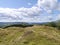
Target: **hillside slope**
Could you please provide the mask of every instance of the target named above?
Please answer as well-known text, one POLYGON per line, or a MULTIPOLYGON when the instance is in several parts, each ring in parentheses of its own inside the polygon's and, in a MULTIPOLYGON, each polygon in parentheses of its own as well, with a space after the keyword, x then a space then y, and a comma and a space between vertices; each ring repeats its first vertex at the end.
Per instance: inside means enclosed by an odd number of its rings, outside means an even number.
POLYGON ((11 27, 4 29, 0 29, 0 45, 60 45, 60 30, 57 30, 56 28, 45 26, 34 26, 32 27, 28 27, 24 28, 20 27, 11 27))

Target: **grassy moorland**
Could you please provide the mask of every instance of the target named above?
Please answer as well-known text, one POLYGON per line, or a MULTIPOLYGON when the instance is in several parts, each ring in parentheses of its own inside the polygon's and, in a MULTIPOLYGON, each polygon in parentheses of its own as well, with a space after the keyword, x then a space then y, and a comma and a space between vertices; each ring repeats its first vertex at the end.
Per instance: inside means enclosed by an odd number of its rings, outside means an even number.
POLYGON ((57 28, 46 26, 41 25, 43 26, 34 25, 36 26, 28 27, 24 27, 26 28, 20 27, 10 27, 2 29, 0 27, 0 45, 60 45, 60 30, 57 29, 57 28))

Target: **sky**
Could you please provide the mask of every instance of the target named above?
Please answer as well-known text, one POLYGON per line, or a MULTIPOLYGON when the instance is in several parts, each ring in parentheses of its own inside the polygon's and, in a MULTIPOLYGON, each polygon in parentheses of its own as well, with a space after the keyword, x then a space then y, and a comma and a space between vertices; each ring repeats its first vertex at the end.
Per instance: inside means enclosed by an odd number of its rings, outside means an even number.
POLYGON ((60 20, 60 0, 0 0, 0 22, 49 22, 53 21, 60 20))

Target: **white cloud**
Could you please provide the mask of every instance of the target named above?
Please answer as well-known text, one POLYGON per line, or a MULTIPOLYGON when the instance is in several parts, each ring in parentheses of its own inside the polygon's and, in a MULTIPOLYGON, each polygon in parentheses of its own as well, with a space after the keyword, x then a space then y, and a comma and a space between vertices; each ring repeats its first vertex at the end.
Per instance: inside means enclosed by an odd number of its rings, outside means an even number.
POLYGON ((60 19, 60 14, 57 15, 57 20, 60 19))
POLYGON ((28 3, 28 5, 32 5, 32 3, 28 3))
POLYGON ((59 2, 56 9, 60 11, 60 2, 59 2))
MULTIPOLYGON (((47 13, 47 15, 52 13, 52 10, 56 8, 57 0, 39 0, 37 1, 37 4, 31 7, 31 8, 25 8, 25 7, 19 8, 19 9, 11 9, 11 8, 0 8, 0 13, 1 15, 0 16, 1 18, 0 19, 1 19, 1 21, 7 21, 8 22, 8 21, 11 21, 12 22, 12 21, 16 21, 17 22, 17 21, 23 21, 23 22, 46 22, 48 20, 49 21, 50 18, 53 18, 50 16, 48 18, 45 16, 45 18, 43 17, 43 18, 38 18, 38 16, 42 16, 42 15, 45 15, 45 13, 47 13), (46 12, 44 13, 44 12, 46 12), (43 19, 43 20, 42 20, 43 19)), ((31 5, 31 3, 28 3, 28 5, 31 5)))

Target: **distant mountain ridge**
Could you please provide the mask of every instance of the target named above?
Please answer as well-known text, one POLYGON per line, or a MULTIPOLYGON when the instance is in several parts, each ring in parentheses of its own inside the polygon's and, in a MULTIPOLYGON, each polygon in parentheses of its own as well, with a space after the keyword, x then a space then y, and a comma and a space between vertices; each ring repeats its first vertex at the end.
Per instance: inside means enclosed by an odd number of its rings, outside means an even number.
POLYGON ((11 25, 46 25, 44 24, 51 25, 53 23, 57 25, 59 25, 60 24, 60 20, 56 20, 58 21, 48 22, 0 22, 0 27, 3 27, 11 25))
POLYGON ((0 22, 0 27, 3 27, 8 25, 17 24, 22 24, 19 22, 0 22))
POLYGON ((20 24, 31 25, 37 24, 41 24, 43 23, 39 23, 29 22, 0 22, 0 27, 2 27, 10 25, 16 25, 20 24))
POLYGON ((32 23, 22 22, 0 22, 0 27, 12 26, 15 25, 16 26, 20 26, 18 25, 23 26, 24 26, 27 25, 25 26, 29 25, 27 26, 32 25, 32 23))

